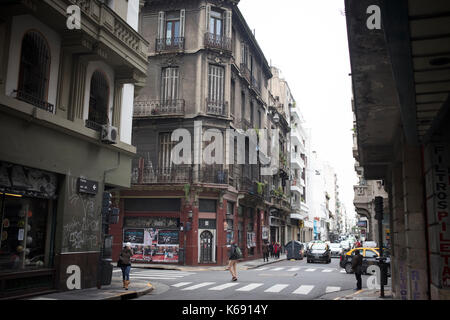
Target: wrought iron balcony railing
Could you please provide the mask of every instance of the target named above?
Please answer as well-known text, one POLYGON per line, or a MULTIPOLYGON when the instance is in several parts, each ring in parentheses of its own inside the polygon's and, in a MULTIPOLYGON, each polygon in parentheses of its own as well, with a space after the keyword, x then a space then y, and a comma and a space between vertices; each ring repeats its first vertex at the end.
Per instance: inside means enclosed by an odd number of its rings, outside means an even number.
POLYGON ((205 47, 210 48, 217 49, 230 52, 232 51, 232 47, 231 42, 232 44, 231 38, 226 37, 224 36, 218 35, 211 33, 206 33, 205 35, 205 39, 204 43, 205 47))
POLYGON ((192 167, 188 165, 179 165, 168 167, 155 168, 147 165, 143 166, 143 161, 138 160, 133 162, 132 181, 133 184, 173 184, 192 183, 192 167))
POLYGON ((156 39, 156 52, 181 51, 184 51, 185 39, 184 37, 174 37, 172 38, 168 38, 156 39))
POLYGON ((93 120, 86 119, 85 122, 85 126, 88 128, 92 129, 96 131, 101 132, 102 130, 103 125, 93 120))
POLYGON ((222 101, 216 101, 209 98, 206 99, 207 110, 207 114, 215 115, 220 116, 226 117, 227 115, 228 102, 222 101))
POLYGON ((242 74, 247 80, 250 84, 251 82, 251 73, 248 67, 245 63, 241 63, 240 68, 240 70, 242 74))
POLYGON ((199 176, 199 182, 203 183, 222 184, 227 184, 229 183, 228 174, 228 170, 224 169, 220 166, 208 165, 206 165, 201 168, 199 176))
POLYGON ((135 101, 134 105, 134 109, 133 116, 136 118, 145 117, 168 116, 183 116, 185 113, 185 99, 173 99, 171 100, 159 100, 139 101, 135 101))
POLYGON ((23 101, 32 105, 39 108, 52 113, 54 112, 54 105, 47 102, 30 94, 29 94, 22 90, 14 90, 14 94, 16 99, 23 101))

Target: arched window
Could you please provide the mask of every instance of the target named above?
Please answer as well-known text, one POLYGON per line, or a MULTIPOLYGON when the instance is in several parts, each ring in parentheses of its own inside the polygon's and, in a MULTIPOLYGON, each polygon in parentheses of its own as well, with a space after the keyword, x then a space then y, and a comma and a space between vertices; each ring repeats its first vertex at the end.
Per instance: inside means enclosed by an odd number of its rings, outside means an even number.
POLYGON ((30 31, 25 34, 22 43, 22 47, 20 61, 19 81, 17 93, 17 98, 31 104, 44 109, 53 113, 53 105, 47 103, 47 95, 49 79, 51 57, 49 48, 46 41, 40 33, 36 31, 30 31))
POLYGON ((107 124, 109 119, 108 116, 109 92, 109 87, 108 82, 103 72, 97 70, 93 74, 91 80, 90 89, 89 110, 88 119, 86 122, 86 126, 95 130, 101 131, 101 126, 107 124))

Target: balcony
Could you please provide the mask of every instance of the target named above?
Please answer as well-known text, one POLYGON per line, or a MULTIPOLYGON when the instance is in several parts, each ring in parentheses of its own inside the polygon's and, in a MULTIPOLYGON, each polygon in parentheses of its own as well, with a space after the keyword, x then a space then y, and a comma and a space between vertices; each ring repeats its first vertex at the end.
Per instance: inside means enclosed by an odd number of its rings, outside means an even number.
POLYGON ((207 114, 212 115, 224 117, 227 117, 227 112, 228 102, 220 101, 216 101, 209 98, 207 98, 206 101, 207 110, 207 114))
POLYGON ((134 106, 133 118, 157 117, 166 116, 185 116, 185 99, 173 99, 171 100, 159 100, 139 101, 135 101, 134 106))
POLYGON ((203 166, 199 172, 199 182, 201 183, 220 184, 224 184, 228 185, 228 170, 223 169, 222 166, 206 165, 204 166, 203 166))
POLYGON ((238 184, 238 188, 239 192, 248 193, 248 194, 262 198, 264 198, 267 194, 268 189, 267 184, 260 183, 249 177, 240 177, 238 184))
POLYGON ((192 167, 189 165, 179 165, 170 167, 154 168, 150 165, 151 166, 143 166, 143 158, 135 159, 133 164, 132 179, 132 184, 184 184, 192 182, 192 167))
POLYGON ((260 79, 258 79, 252 75, 251 76, 251 83, 253 88, 259 93, 261 93, 261 83, 260 79))
POLYGON ((175 38, 170 38, 156 39, 156 51, 157 53, 170 52, 177 52, 184 51, 185 39, 184 37, 173 37, 175 38))
POLYGON ((243 77, 250 83, 251 83, 251 73, 248 67, 245 63, 241 63, 240 67, 240 71, 243 77))
POLYGON ((210 33, 206 33, 205 35, 204 44, 206 48, 222 50, 220 51, 226 51, 231 53, 232 49, 231 43, 231 38, 230 38, 223 36, 210 33))
POLYGON ((54 112, 54 105, 51 104, 39 98, 34 97, 33 95, 29 94, 24 91, 20 90, 14 90, 14 92, 15 98, 22 101, 30 104, 36 107, 52 113, 54 112))

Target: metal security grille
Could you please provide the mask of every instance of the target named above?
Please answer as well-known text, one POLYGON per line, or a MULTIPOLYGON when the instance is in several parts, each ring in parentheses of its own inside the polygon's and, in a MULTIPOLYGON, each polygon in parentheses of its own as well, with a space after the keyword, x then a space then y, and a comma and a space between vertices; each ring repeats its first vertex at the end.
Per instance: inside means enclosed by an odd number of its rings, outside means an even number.
POLYGON ((53 113, 53 105, 46 103, 49 78, 50 64, 51 60, 50 51, 46 42, 42 36, 38 32, 30 31, 25 34, 22 43, 19 77, 19 83, 17 93, 17 98, 53 113))
POLYGON ((200 261, 203 263, 212 262, 212 254, 213 238, 213 234, 209 231, 203 231, 200 236, 200 243, 201 247, 200 254, 200 261))
POLYGON ((106 78, 101 71, 95 71, 92 76, 91 81, 90 89, 89 112, 88 119, 86 122, 86 126, 95 130, 101 130, 101 126, 108 123, 108 114, 109 92, 109 86, 106 78))
POLYGON ((161 93, 161 104, 168 103, 174 100, 178 99, 179 85, 179 69, 176 67, 166 67, 168 68, 163 68, 162 72, 161 93))
POLYGON ((207 113, 222 116, 226 115, 226 104, 224 100, 224 67, 213 65, 209 65, 208 82, 208 88, 207 109, 207 113))

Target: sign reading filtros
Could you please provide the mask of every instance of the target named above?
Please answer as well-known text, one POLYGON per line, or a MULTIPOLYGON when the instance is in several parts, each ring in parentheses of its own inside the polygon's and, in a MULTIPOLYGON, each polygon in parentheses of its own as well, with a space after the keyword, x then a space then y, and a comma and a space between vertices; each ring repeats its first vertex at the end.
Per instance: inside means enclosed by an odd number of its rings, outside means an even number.
POLYGON ((442 267, 441 272, 442 282, 442 286, 446 288, 450 287, 450 229, 449 206, 450 172, 446 155, 446 148, 440 144, 433 147, 434 168, 433 172, 434 178, 434 193, 437 217, 437 222, 439 226, 439 246, 440 256, 442 260, 442 267))

